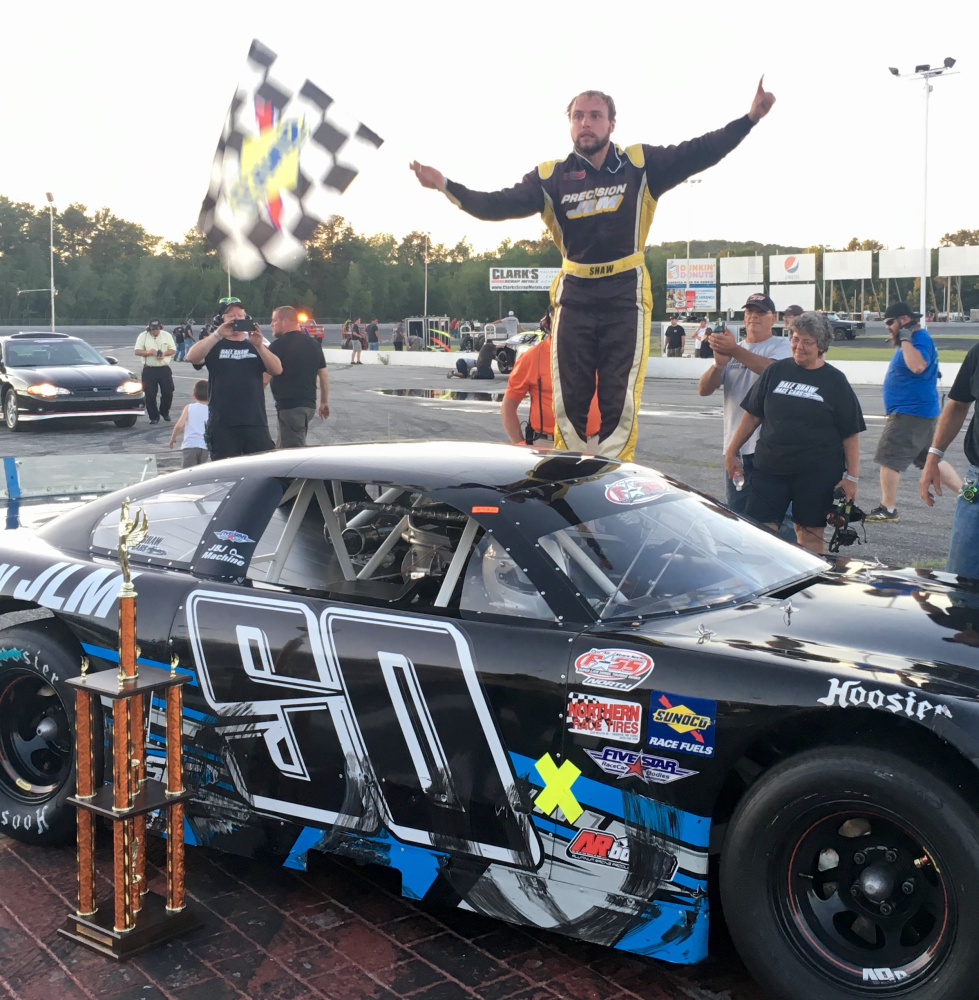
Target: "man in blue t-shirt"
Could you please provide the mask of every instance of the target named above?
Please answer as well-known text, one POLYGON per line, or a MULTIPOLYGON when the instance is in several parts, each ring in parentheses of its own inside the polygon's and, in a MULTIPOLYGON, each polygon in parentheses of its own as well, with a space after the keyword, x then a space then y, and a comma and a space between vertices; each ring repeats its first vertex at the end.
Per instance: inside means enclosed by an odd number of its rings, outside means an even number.
MULTIPOLYGON (((874 459, 880 466, 881 503, 866 516, 868 522, 897 522, 896 495, 901 473, 911 462, 923 470, 940 411, 937 387, 938 371, 937 350, 928 332, 919 325, 920 313, 914 312, 906 301, 890 304, 884 316, 892 345, 896 348, 883 383, 883 398, 887 419, 874 459)), ((961 484, 956 473, 948 463, 941 462, 942 483, 957 491, 961 484)))

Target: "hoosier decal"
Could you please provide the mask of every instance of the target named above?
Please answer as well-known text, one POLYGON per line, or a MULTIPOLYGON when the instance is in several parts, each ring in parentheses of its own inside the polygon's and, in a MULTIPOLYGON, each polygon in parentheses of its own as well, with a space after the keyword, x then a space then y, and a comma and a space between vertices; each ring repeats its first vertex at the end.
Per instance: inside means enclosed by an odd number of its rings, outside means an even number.
POLYGON ((606 688, 621 691, 629 691, 636 687, 653 668, 654 664, 652 658, 646 654, 635 650, 609 648, 605 649, 594 648, 578 657, 575 662, 575 670, 585 678, 583 682, 586 686, 606 688))
POLYGON ((596 696, 580 692, 571 692, 568 698, 567 711, 568 731, 577 734, 615 739, 628 743, 639 743, 642 709, 640 704, 596 696))
POLYGON ((713 756, 715 747, 714 736, 716 705, 714 701, 653 691, 650 696, 647 741, 649 745, 659 748, 704 756, 713 756))

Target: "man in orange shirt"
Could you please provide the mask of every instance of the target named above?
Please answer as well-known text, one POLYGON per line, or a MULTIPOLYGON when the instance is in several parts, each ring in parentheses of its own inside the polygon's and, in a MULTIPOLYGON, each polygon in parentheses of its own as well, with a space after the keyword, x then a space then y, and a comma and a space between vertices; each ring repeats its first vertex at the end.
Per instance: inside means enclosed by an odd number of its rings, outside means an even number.
MULTIPOLYGON (((549 333, 540 342, 519 355, 510 375, 501 408, 501 416, 505 432, 511 443, 520 446, 554 446, 554 420, 550 352, 551 339, 549 333), (517 413, 519 404, 530 395, 530 414, 526 434, 522 429, 517 413)), ((587 419, 587 433, 589 438, 598 434, 601 424, 596 394, 592 399, 587 419)), ((541 327, 549 329, 550 311, 548 315, 541 327)))

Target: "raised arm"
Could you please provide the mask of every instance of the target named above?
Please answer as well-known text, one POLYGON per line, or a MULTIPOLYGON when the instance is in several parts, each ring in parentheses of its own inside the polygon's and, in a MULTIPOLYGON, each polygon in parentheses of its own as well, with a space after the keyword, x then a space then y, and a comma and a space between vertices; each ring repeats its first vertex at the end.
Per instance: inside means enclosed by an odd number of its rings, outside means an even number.
POLYGON ((471 191, 462 185, 448 179, 436 168, 413 161, 409 166, 423 187, 441 191, 455 204, 474 217, 489 221, 529 217, 543 211, 544 200, 537 169, 530 171, 513 187, 494 192, 483 192, 471 191))

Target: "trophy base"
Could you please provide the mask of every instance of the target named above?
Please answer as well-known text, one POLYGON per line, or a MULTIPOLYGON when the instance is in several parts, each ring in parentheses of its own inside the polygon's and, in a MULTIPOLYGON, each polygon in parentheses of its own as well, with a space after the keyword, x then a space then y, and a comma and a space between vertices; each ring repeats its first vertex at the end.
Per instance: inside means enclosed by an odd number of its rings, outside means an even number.
POLYGON ((85 916, 72 914, 58 930, 59 934, 116 960, 125 960, 202 926, 202 921, 189 905, 176 912, 167 912, 164 897, 149 891, 141 897, 141 908, 136 917, 136 925, 131 929, 119 932, 114 929, 113 902, 111 898, 102 902, 94 914, 85 916))

